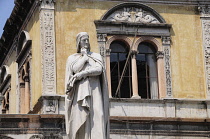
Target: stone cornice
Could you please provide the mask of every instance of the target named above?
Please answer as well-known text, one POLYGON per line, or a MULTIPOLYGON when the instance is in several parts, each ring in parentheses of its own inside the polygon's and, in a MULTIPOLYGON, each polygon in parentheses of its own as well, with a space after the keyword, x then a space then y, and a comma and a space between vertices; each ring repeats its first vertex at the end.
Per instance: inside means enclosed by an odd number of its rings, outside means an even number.
POLYGON ((10 16, 7 20, 4 27, 4 31, 0 39, 0 56, 1 54, 0 61, 0 65, 2 64, 5 58, 13 44, 13 40, 17 37, 20 31, 23 27, 24 23, 25 25, 25 20, 27 19, 29 14, 31 14, 31 12, 30 12, 35 2, 38 4, 38 0, 15 0, 15 5, 12 12, 10 16))

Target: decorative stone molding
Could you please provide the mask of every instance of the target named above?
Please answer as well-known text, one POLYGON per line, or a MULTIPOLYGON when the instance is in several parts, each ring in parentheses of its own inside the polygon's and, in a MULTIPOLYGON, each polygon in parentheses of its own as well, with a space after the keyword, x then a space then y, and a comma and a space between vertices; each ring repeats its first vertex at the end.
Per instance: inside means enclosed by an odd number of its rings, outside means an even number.
POLYGON ((112 49, 106 49, 106 55, 109 56, 110 56, 111 50, 112 49))
POLYGON ((158 40, 153 37, 140 37, 135 43, 133 47, 134 50, 137 50, 140 43, 145 41, 150 43, 153 44, 154 44, 154 47, 155 45, 157 51, 162 51, 162 47, 158 41, 156 41, 158 40))
POLYGON ((172 87, 171 74, 171 70, 170 55, 170 37, 162 37, 162 42, 164 51, 165 65, 165 69, 166 85, 166 98, 172 98, 173 96, 172 91, 172 87))
POLYGON ((199 6, 198 9, 201 15, 201 17, 210 17, 210 5, 202 5, 204 6, 199 6))
POLYGON ((106 40, 107 34, 97 34, 98 43, 99 42, 105 42, 106 40))
POLYGON ((157 59, 163 58, 164 56, 164 52, 162 51, 157 51, 156 55, 157 59))
POLYGON ((171 43, 171 38, 169 37, 162 37, 162 43, 165 45, 170 45, 171 43))
POLYGON ((202 24, 203 40, 204 54, 205 64, 206 79, 207 93, 207 98, 210 98, 210 6, 202 6, 204 7, 200 7, 201 19, 202 24))
POLYGON ((139 52, 135 50, 131 50, 131 53, 132 57, 136 58, 137 53, 139 52))
POLYGON ((41 31, 40 29, 41 35, 41 41, 42 59, 42 94, 56 94, 56 71, 55 52, 55 34, 54 15, 54 0, 42 0, 40 12, 40 23, 41 31))
POLYGON ((142 23, 165 23, 165 20, 155 11, 151 8, 145 5, 138 3, 123 3, 118 5, 117 5, 111 9, 106 13, 105 14, 102 18, 102 20, 124 22, 142 23))
POLYGON ((146 11, 141 8, 131 7, 127 8, 119 9, 119 10, 115 12, 107 18, 107 20, 114 21, 130 22, 141 23, 160 23, 150 12, 146 11))
POLYGON ((50 9, 54 9, 54 6, 55 0, 39 0, 42 2, 41 5, 41 9, 45 9, 49 10, 50 9))
POLYGON ((120 40, 124 42, 130 46, 132 45, 132 41, 126 36, 112 36, 112 37, 108 39, 106 45, 106 49, 110 49, 109 48, 112 42, 116 40, 120 40))

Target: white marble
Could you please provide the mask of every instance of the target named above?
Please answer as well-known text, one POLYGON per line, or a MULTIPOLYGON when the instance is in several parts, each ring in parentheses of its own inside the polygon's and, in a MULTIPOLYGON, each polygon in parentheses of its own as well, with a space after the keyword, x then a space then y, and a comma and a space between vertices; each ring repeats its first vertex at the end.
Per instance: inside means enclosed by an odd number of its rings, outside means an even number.
POLYGON ((108 95, 107 84, 105 79, 103 61, 101 55, 96 53, 90 52, 89 36, 86 32, 82 32, 77 35, 77 53, 69 56, 67 60, 66 68, 65 91, 67 95, 66 98, 66 127, 67 135, 69 139, 86 139, 93 138, 107 139, 109 135, 109 127, 108 110, 109 112, 108 103, 109 105, 108 95))

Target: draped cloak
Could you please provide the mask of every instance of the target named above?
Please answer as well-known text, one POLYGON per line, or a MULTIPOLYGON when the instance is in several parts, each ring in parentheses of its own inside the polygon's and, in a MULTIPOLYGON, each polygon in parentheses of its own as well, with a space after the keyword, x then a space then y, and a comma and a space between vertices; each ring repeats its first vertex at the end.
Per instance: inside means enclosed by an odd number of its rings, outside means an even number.
POLYGON ((65 90, 67 94, 66 96, 65 103, 66 112, 65 116, 66 124, 66 129, 67 135, 69 139, 109 139, 109 102, 108 95, 107 82, 103 65, 102 58, 99 54, 91 52, 88 55, 89 60, 83 67, 80 71, 74 71, 74 66, 79 60, 83 56, 79 53, 74 54, 68 57, 66 65, 65 86, 65 90), (77 81, 71 86, 69 86, 71 77, 78 72, 87 71, 96 68, 96 66, 101 66, 101 72, 97 75, 91 75, 92 73, 86 77, 82 79, 77 81))

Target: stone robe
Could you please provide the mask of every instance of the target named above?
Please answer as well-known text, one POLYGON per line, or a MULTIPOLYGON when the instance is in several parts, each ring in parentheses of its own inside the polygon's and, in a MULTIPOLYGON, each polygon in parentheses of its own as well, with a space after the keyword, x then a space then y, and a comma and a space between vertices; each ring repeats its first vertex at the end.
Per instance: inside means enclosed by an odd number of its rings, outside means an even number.
POLYGON ((99 54, 90 52, 88 55, 88 61, 83 65, 81 69, 77 68, 77 64, 82 61, 80 61, 83 56, 79 53, 74 54, 68 57, 66 68, 65 90, 67 94, 65 102, 66 110, 66 129, 67 135, 69 139, 108 139, 109 137, 109 106, 107 83, 104 73, 105 73, 102 62, 102 58, 99 54), (72 83, 71 80, 74 74, 79 72, 86 72, 86 77, 82 78, 82 79, 72 83))

